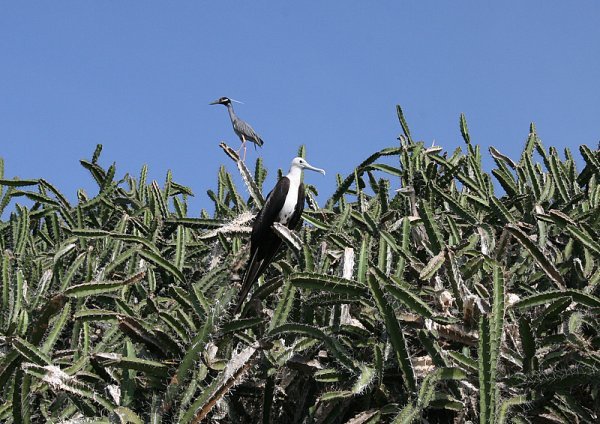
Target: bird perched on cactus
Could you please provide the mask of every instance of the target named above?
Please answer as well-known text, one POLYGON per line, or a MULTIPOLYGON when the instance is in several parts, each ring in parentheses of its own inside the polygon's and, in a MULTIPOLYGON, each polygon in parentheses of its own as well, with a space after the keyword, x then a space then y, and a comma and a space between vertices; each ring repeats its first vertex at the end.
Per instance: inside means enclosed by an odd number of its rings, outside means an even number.
POLYGON ((249 124, 241 119, 236 115, 232 105, 232 102, 242 103, 240 102, 226 97, 222 97, 210 103, 212 105, 221 104, 227 107, 234 131, 243 143, 238 151, 238 155, 243 147, 244 152, 242 160, 245 160, 246 152, 246 142, 250 141, 255 144, 255 148, 264 144, 262 139, 249 124))
POLYGON ((307 169, 325 174, 324 170, 310 165, 304 158, 296 157, 292 161, 289 173, 278 181, 274 188, 269 194, 264 205, 256 217, 252 228, 250 256, 246 270, 242 280, 242 287, 233 314, 238 313, 252 286, 264 272, 275 256, 283 242, 271 227, 277 222, 286 226, 291 229, 295 228, 300 221, 304 206, 305 196, 304 185, 302 181, 303 170, 307 169))

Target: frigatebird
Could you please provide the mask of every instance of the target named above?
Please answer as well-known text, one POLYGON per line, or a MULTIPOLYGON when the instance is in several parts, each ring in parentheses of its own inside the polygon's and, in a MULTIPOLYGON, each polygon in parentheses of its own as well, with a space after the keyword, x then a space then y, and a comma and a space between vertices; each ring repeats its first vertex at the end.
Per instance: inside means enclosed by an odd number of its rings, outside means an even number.
POLYGON ((246 141, 252 141, 255 145, 262 146, 264 143, 262 139, 254 130, 250 125, 238 117, 235 113, 232 105, 232 101, 235 102, 242 103, 235 100, 230 99, 226 97, 222 97, 210 103, 210 105, 221 104, 227 107, 234 131, 243 143, 238 151, 238 154, 243 147, 244 151, 243 161, 245 160, 246 152, 246 141))
POLYGON ((302 178, 304 169, 320 172, 325 176, 325 170, 314 167, 301 157, 295 157, 292 162, 289 173, 280 179, 267 197, 265 204, 257 215, 252 228, 251 239, 250 257, 242 281, 242 287, 233 314, 238 313, 252 286, 264 272, 275 256, 282 243, 281 239, 275 232, 272 227, 276 221, 291 229, 295 228, 300 221, 302 212, 304 208, 305 194, 302 178))

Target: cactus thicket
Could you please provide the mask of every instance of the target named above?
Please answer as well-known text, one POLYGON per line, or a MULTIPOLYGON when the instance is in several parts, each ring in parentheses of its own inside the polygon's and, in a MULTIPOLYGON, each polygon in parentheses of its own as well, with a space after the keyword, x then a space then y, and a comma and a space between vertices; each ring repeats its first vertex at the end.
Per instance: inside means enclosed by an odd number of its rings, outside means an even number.
POLYGON ((266 199, 263 185, 267 172, 260 159, 249 169, 226 144, 220 145, 241 174, 241 189, 224 165, 205 201, 213 203, 198 216, 190 216, 187 203, 192 189, 175 182, 170 171, 163 183, 148 181, 146 166, 139 176, 116 177, 116 166, 100 166, 101 145, 90 160, 81 161, 99 188, 92 197, 81 190, 73 203, 47 180, 6 178, 0 165, 0 210, 7 218, 0 222, 0 422, 241 423, 412 423, 599 422, 600 398, 600 151, 581 145, 578 158, 568 149, 545 148, 532 124, 520 158, 516 161, 492 146, 488 151, 495 164, 490 173, 482 169, 483 150, 471 140, 464 114, 458 123, 465 145, 451 152, 416 141, 399 106, 400 134, 398 142, 369 156, 347 175, 338 175, 335 193, 320 208, 315 201, 316 188, 308 186, 304 225, 297 231, 274 228, 286 244, 255 288, 241 316, 230 315, 247 257, 253 215, 266 199), (19 205, 19 198, 27 198, 32 206, 19 205))

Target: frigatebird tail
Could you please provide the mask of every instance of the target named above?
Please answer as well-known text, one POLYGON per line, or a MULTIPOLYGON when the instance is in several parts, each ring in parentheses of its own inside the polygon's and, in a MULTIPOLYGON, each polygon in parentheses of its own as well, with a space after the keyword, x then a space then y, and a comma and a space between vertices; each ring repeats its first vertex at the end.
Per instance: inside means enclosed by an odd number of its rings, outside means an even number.
POLYGON ((251 289, 254 284, 266 270, 272 261, 282 243, 281 239, 274 233, 271 235, 275 238, 271 240, 271 242, 259 247, 254 254, 250 258, 242 282, 242 287, 238 296, 238 300, 233 311, 234 316, 239 312, 251 289))
POLYGON ((235 308, 233 310, 233 315, 236 315, 240 310, 255 280, 259 278, 258 272, 261 266, 261 261, 256 261, 256 252, 254 256, 250 258, 246 271, 244 275, 242 285, 235 308))

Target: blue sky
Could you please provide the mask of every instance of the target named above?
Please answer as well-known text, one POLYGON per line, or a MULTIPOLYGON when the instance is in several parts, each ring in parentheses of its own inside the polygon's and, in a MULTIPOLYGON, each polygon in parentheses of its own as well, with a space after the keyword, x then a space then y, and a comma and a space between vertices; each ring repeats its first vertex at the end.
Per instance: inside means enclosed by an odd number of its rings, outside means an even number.
POLYGON ((234 172, 233 164, 217 146, 222 139, 236 147, 240 144, 232 130, 224 107, 207 104, 222 95, 242 100, 245 104, 235 106, 238 115, 252 124, 265 141, 263 150, 248 149, 248 164, 261 154, 270 172, 265 188, 272 187, 278 166, 286 170, 299 145, 306 144, 310 162, 329 171, 326 178, 314 173, 306 178, 320 188, 322 202, 335 190, 335 173, 346 174, 372 152, 394 144, 400 131, 394 106, 401 103, 414 137, 452 149, 462 144, 458 124, 459 113, 465 112, 473 141, 486 147, 492 145, 516 159, 527 135, 529 122, 534 121, 545 145, 576 148, 580 143, 595 147, 600 137, 600 4, 596 2, 509 1, 492 5, 488 2, 366 1, 307 1, 303 2, 231 1, 126 2, 108 1, 0 2, 0 155, 6 160, 6 177, 47 178, 72 199, 80 186, 93 196, 97 189, 77 160, 90 157, 97 142, 104 145, 101 164, 117 163, 117 174, 137 173, 144 162, 150 166, 150 176, 162 182, 168 168, 172 170, 176 181, 192 187, 196 195, 190 215, 197 215, 201 207, 211 207, 205 191, 214 187, 220 163, 234 172))

